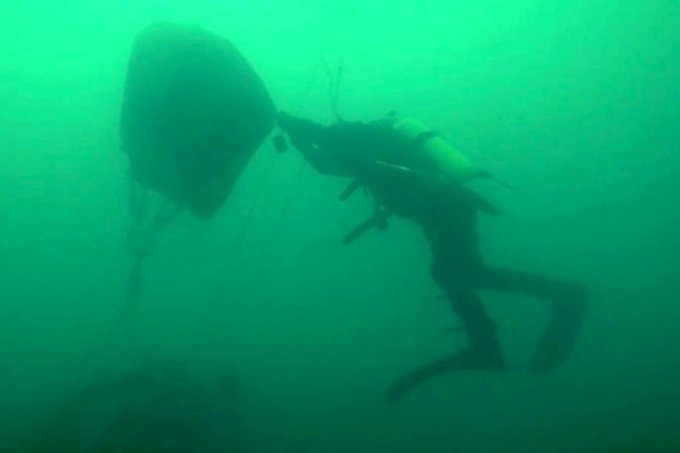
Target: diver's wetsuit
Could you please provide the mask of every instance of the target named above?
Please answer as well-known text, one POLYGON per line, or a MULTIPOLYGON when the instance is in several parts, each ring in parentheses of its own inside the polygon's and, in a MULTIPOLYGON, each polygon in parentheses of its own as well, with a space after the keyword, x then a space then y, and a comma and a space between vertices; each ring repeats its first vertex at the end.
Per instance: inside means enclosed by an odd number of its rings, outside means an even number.
POLYGON ((560 364, 570 352, 586 301, 586 291, 578 285, 509 269, 487 266, 480 254, 477 219, 481 199, 468 189, 460 185, 429 184, 419 175, 392 169, 380 164, 382 154, 406 168, 427 172, 418 161, 417 148, 397 135, 386 122, 362 123, 341 122, 327 127, 283 113, 279 115, 279 125, 312 166, 321 173, 355 178, 372 192, 378 202, 391 213, 415 221, 422 229, 430 245, 433 258, 430 274, 444 292, 461 320, 469 342, 469 349, 427 365, 408 374, 394 384, 388 393, 388 399, 396 399, 421 382, 444 372, 459 369, 499 369, 505 366, 494 323, 488 315, 476 291, 483 290, 520 293, 553 302, 553 316, 535 354, 533 366, 537 369, 550 369, 560 364))

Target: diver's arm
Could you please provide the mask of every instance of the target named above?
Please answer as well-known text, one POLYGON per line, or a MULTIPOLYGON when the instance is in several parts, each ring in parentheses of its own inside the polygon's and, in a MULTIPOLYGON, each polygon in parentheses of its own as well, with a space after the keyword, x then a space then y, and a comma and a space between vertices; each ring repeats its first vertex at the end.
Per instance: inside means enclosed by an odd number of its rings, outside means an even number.
POLYGON ((323 149, 320 145, 324 140, 328 132, 328 128, 324 126, 305 119, 294 117, 284 112, 279 112, 278 119, 278 125, 288 136, 293 146, 299 150, 307 162, 319 173, 328 175, 345 176, 349 176, 350 174, 339 161, 323 149))
POLYGON ((300 152, 308 163, 318 172, 325 175, 344 176, 351 176, 351 173, 346 170, 342 164, 335 159, 330 157, 327 153, 322 150, 316 145, 306 141, 298 140, 291 136, 291 142, 300 152))
POLYGON ((294 143, 296 147, 299 146, 295 143, 306 142, 318 144, 326 133, 327 127, 302 118, 296 117, 293 116, 284 112, 279 112, 277 118, 277 126, 288 135, 294 143))

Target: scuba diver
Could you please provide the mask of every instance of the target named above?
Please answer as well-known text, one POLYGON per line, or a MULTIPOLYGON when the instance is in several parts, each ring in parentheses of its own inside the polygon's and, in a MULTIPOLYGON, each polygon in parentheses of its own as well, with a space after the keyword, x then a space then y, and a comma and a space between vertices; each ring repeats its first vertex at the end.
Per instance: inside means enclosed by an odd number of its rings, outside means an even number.
MULTIPOLYGON (((388 401, 397 400, 418 385, 436 376, 458 370, 502 370, 505 364, 497 333, 497 325, 489 316, 478 294, 480 290, 516 293, 544 300, 551 305, 551 318, 536 347, 531 366, 534 371, 550 371, 566 360, 573 347, 589 297, 587 289, 581 285, 544 276, 486 264, 479 250, 478 214, 499 215, 499 209, 464 185, 475 178, 495 178, 490 174, 477 168, 443 137, 415 120, 400 118, 393 114, 384 119, 371 122, 354 122, 342 121, 326 126, 281 112, 278 116, 278 126, 314 169, 322 174, 353 178, 341 198, 344 202, 357 188, 364 187, 373 196, 374 214, 344 237, 346 245, 373 228, 384 230, 390 217, 395 216, 411 220, 420 226, 431 248, 432 260, 430 271, 435 282, 441 288, 461 322, 469 344, 463 350, 415 369, 396 381, 386 393, 388 401)), ((281 136, 277 138, 279 147, 285 147, 285 139, 281 136)))

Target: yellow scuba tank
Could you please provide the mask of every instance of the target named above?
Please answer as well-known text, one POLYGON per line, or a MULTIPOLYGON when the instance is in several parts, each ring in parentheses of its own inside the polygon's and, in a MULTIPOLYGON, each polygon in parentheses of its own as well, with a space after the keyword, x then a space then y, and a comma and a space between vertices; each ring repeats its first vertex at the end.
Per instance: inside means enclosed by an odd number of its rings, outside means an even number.
POLYGON ((465 156, 447 140, 414 118, 396 118, 391 127, 407 140, 416 144, 418 151, 422 154, 422 158, 428 161, 428 166, 432 165, 438 174, 450 182, 464 183, 487 174, 487 173, 479 169, 465 156))

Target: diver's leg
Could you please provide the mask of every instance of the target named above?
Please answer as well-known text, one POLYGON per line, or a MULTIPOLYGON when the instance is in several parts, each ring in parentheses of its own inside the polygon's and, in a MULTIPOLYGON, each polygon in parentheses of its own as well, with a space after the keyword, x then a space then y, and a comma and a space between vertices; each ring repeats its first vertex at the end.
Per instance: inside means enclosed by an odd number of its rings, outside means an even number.
POLYGON ((461 208, 456 211, 436 206, 433 210, 434 215, 430 218, 424 218, 423 227, 433 252, 433 262, 430 269, 432 278, 445 294, 451 305, 463 324, 463 329, 468 339, 469 349, 495 366, 503 367, 503 360, 500 345, 498 340, 496 323, 490 318, 476 290, 477 271, 484 268, 482 258, 478 250, 478 240, 475 211, 461 208))
POLYGON ((455 371, 489 371, 502 369, 505 365, 497 335, 497 327, 488 315, 482 301, 475 292, 467 289, 461 289, 453 276, 445 273, 433 264, 432 273, 435 280, 444 291, 451 302, 452 307, 459 317, 463 325, 463 329, 468 339, 469 346, 456 354, 431 362, 408 373, 393 384, 389 389, 386 395, 387 401, 394 401, 400 398, 417 386, 426 381, 439 375, 455 371))
POLYGON ((468 339, 470 350, 489 363, 499 367, 503 366, 502 354, 497 334, 497 325, 489 316, 480 297, 472 288, 468 286, 472 279, 468 272, 464 272, 459 266, 454 267, 435 262, 431 268, 431 273, 434 280, 443 291, 449 300, 454 311, 460 319, 463 325, 463 329, 468 339))
POLYGON ((497 335, 497 325, 489 316, 479 295, 472 291, 461 291, 450 297, 452 307, 462 322, 464 330, 468 338, 470 351, 478 357, 480 362, 489 367, 501 368, 505 365, 497 335))
POLYGON ((477 271, 474 284, 475 288, 484 290, 517 293, 553 302, 569 301, 587 295, 587 290, 584 286, 574 283, 537 274, 498 267, 490 267, 486 266, 477 271))
POLYGON ((488 316, 480 298, 473 291, 463 291, 458 293, 452 301, 452 305, 462 321, 470 343, 468 348, 462 350, 456 354, 442 358, 415 369, 399 379, 391 385, 386 394, 387 401, 392 402, 398 400, 419 385, 442 374, 458 371, 491 371, 500 370, 505 366, 497 336, 495 324, 488 316))
POLYGON ((424 230, 433 251, 433 262, 430 269, 432 278, 445 294, 462 323, 472 351, 499 367, 503 366, 502 354, 497 335, 497 327, 495 322, 491 320, 480 298, 476 292, 477 288, 475 284, 478 279, 478 269, 484 269, 483 260, 478 248, 477 220, 474 210, 459 209, 458 211, 448 210, 440 207, 433 211, 437 214, 424 225, 424 230))
POLYGON ((532 360, 532 368, 537 371, 547 371, 553 369, 566 361, 572 350, 581 327, 583 315, 589 303, 589 296, 587 288, 577 284, 530 273, 501 268, 488 268, 479 272, 475 287, 487 290, 519 293, 545 300, 552 303, 550 320, 538 344, 532 360))

